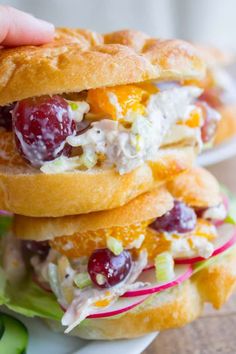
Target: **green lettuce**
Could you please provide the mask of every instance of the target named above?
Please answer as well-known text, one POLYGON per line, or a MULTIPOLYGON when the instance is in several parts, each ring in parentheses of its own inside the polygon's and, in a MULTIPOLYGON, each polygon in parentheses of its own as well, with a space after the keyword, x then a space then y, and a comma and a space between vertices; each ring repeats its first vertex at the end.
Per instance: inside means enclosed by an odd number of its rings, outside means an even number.
POLYGON ((0 305, 5 305, 10 309, 16 312, 26 316, 31 317, 37 316, 41 317, 55 320, 60 321, 63 314, 63 312, 58 303, 53 293, 48 292, 42 289, 30 278, 26 280, 18 286, 16 285, 12 285, 6 280, 3 269, 0 267, 0 305))
MULTIPOLYGON (((16 312, 26 316, 31 317, 37 316, 41 317, 55 320, 60 321, 63 314, 62 310, 57 302, 56 298, 53 293, 48 292, 40 288, 32 279, 31 275, 29 274, 28 278, 21 282, 20 285, 15 284, 13 285, 8 282, 6 278, 3 270, 0 265, 0 305, 4 305, 10 309, 16 312)), ((11 227, 12 219, 10 215, 0 215, 0 235, 2 238, 11 227)))
POLYGON ((12 217, 9 215, 1 215, 0 213, 0 236, 1 236, 5 235, 8 230, 10 229, 12 222, 12 217))

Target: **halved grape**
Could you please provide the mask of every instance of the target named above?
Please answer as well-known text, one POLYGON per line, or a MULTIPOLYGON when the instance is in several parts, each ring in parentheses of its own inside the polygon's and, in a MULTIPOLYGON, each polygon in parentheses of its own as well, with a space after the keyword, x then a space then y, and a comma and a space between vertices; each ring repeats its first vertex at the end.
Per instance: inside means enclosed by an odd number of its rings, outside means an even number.
POLYGON ((75 134, 76 130, 75 122, 70 117, 70 110, 67 101, 63 98, 57 95, 53 96, 44 96, 37 98, 31 98, 23 100, 17 103, 12 113, 13 123, 13 131, 15 135, 16 146, 23 157, 27 160, 34 166, 40 166, 46 161, 50 161, 63 154, 69 156, 71 148, 66 143, 66 138, 70 135, 75 134))
POLYGON ((118 256, 114 255, 108 248, 101 249, 95 250, 92 254, 89 259, 88 266, 88 272, 94 284, 99 287, 104 288, 108 288, 117 284, 124 280, 130 271, 132 262, 130 252, 126 251, 121 252, 118 256))
POLYGON ((218 112, 214 109, 209 106, 210 105, 205 102, 198 102, 197 105, 201 107, 203 114, 204 122, 202 127, 201 128, 201 133, 202 141, 205 143, 209 142, 214 138, 217 128, 218 122, 220 117, 218 112))
POLYGON ((197 219, 195 211, 184 203, 179 201, 175 200, 174 205, 172 209, 162 216, 157 218, 150 226, 152 228, 157 231, 159 231, 185 233, 192 231, 196 226, 197 219))

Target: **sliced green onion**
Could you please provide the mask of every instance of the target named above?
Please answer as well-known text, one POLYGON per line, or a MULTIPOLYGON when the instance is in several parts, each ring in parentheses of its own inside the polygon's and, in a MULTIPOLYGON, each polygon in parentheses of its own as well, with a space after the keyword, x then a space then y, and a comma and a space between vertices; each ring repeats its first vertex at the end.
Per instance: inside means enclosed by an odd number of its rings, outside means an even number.
POLYGON ((117 256, 118 255, 123 252, 123 246, 121 242, 115 238, 114 238, 110 236, 110 237, 107 238, 107 246, 109 250, 113 252, 113 254, 117 256))
POLYGON ((76 111, 78 108, 78 104, 74 102, 69 102, 70 108, 74 111, 76 111))
POLYGON ((165 282, 169 281, 173 279, 175 275, 174 270, 174 261, 172 255, 168 252, 163 252, 155 257, 155 264, 156 274, 156 278, 158 282, 165 282))
POLYGON ((91 285, 92 284, 91 279, 89 276, 90 275, 86 272, 82 273, 79 273, 75 275, 74 279, 73 279, 75 284, 78 288, 82 289, 91 285))

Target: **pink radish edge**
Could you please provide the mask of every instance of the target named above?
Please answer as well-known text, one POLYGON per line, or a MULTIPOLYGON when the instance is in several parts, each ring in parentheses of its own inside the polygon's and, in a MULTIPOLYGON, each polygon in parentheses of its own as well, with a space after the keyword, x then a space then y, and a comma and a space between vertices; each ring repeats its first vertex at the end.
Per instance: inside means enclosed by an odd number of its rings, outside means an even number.
POLYGON ((149 295, 166 290, 179 284, 191 277, 193 270, 192 266, 189 264, 187 271, 186 271, 177 278, 167 283, 150 287, 146 289, 145 288, 131 291, 126 292, 122 297, 132 297, 145 295, 149 295))
POLYGON ((92 314, 87 317, 88 318, 95 318, 110 317, 126 312, 141 304, 143 302, 149 297, 147 296, 145 297, 139 301, 135 303, 134 303, 129 306, 112 311, 103 312, 103 313, 92 314))
POLYGON ((201 261, 209 259, 225 251, 229 248, 236 243, 236 227, 232 236, 229 241, 224 244, 218 248, 212 253, 211 257, 207 258, 208 259, 199 256, 191 258, 175 259, 175 263, 178 264, 192 264, 201 261))

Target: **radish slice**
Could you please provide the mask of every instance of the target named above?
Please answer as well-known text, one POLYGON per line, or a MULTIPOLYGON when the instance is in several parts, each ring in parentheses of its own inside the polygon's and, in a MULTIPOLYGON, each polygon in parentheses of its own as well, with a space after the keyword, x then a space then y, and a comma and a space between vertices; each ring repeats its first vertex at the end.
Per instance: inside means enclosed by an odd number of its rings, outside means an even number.
POLYGON ((155 269, 146 270, 141 274, 137 280, 139 282, 147 283, 147 282, 151 284, 142 288, 128 291, 122 296, 125 297, 134 297, 142 295, 148 295, 166 290, 167 289, 175 286, 181 283, 192 275, 193 270, 191 266, 192 265, 178 265, 180 266, 175 266, 175 278, 172 280, 168 282, 157 282, 155 273, 155 269))
MULTIPOLYGON (((229 248, 236 243, 236 228, 234 225, 225 223, 217 228, 219 236, 217 238, 213 243, 215 249, 211 256, 212 257, 217 255, 225 251, 229 248)), ((185 258, 181 258, 175 259, 175 263, 178 264, 192 264, 206 259, 200 256, 196 256, 198 257, 185 258)))
POLYGON ((88 316, 87 318, 98 318, 109 317, 117 315, 128 311, 142 303, 142 302, 148 298, 148 297, 149 296, 145 295, 144 296, 140 296, 135 298, 136 299, 128 298, 120 298, 113 304, 102 311, 96 312, 88 316))

